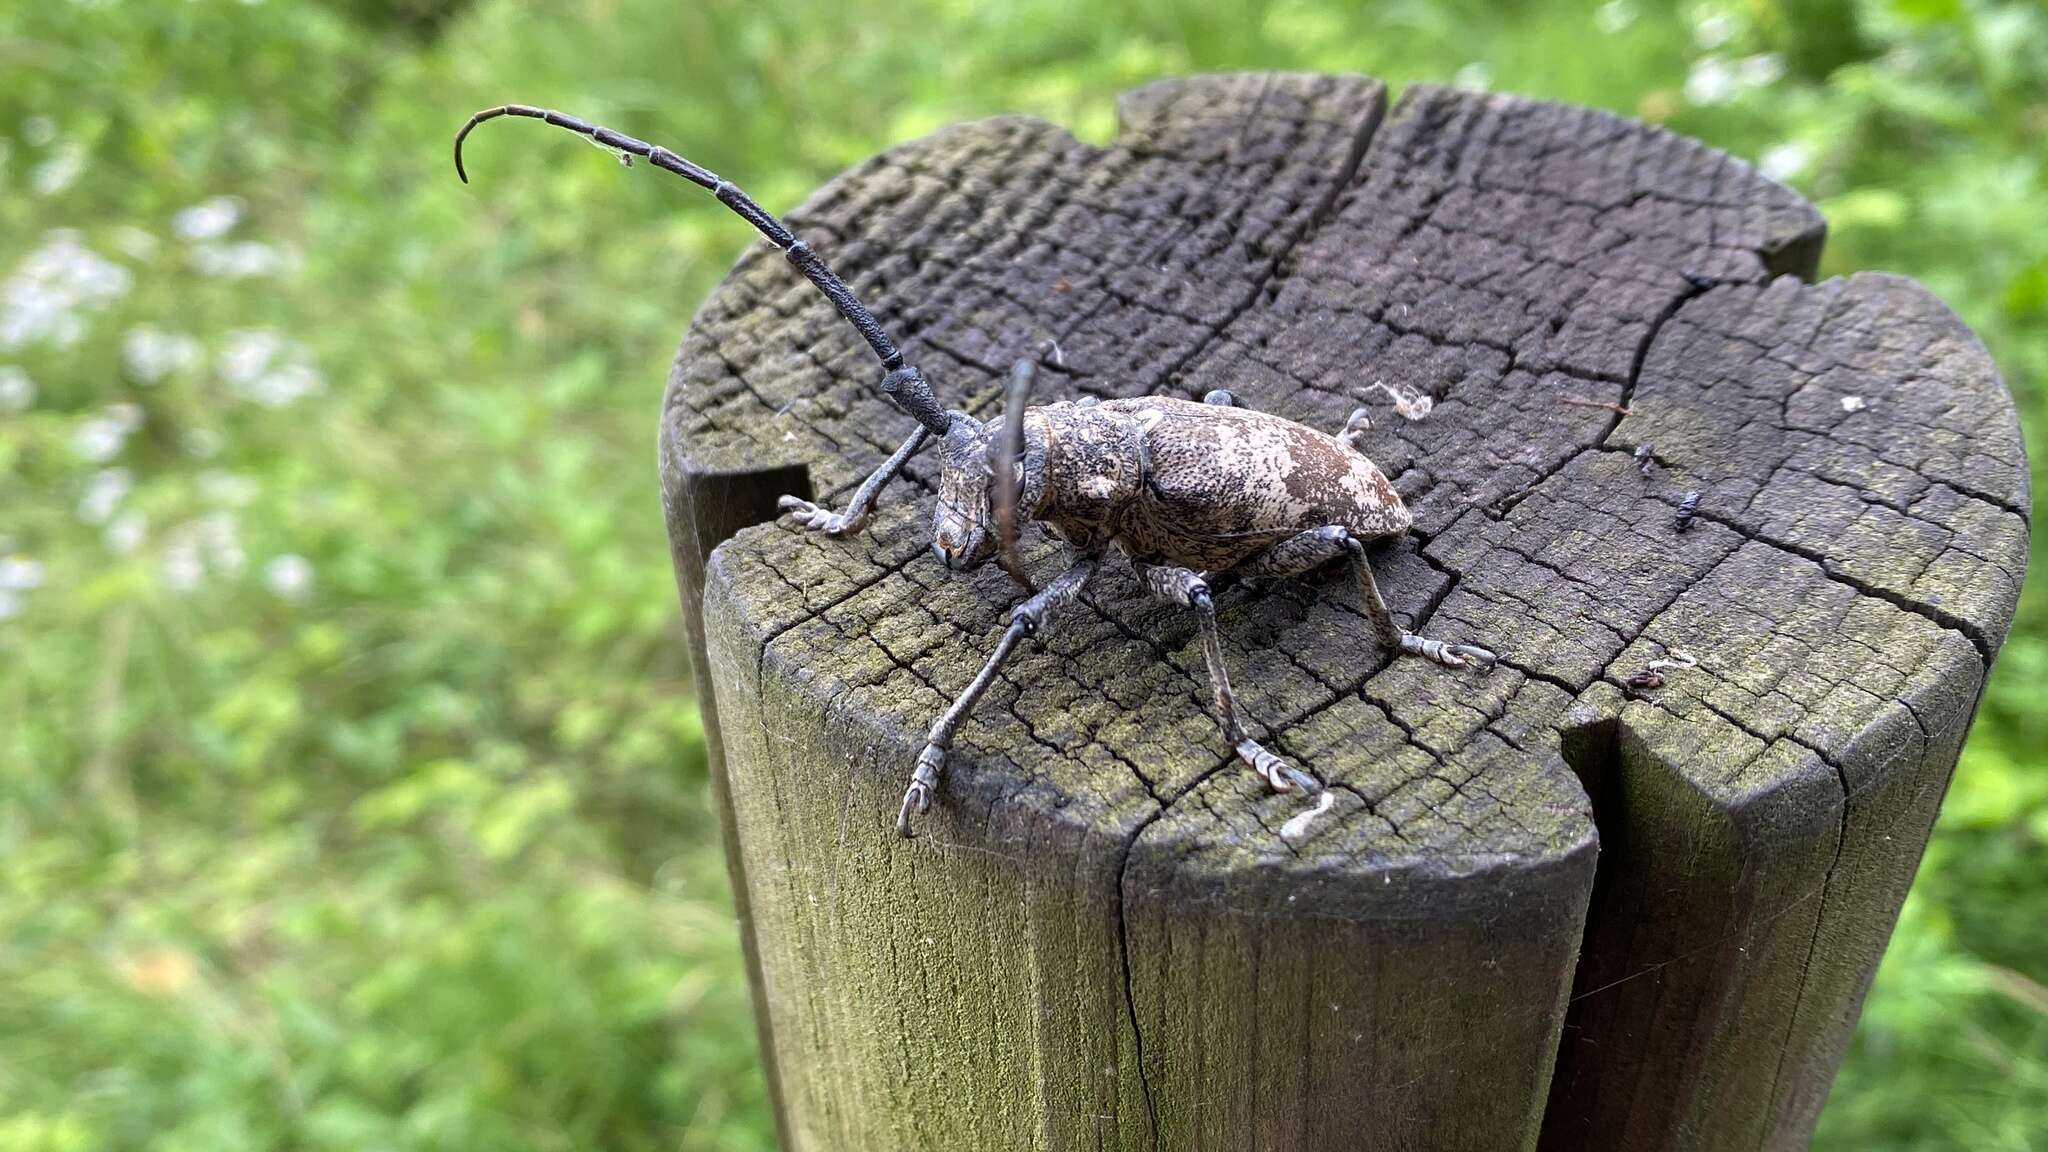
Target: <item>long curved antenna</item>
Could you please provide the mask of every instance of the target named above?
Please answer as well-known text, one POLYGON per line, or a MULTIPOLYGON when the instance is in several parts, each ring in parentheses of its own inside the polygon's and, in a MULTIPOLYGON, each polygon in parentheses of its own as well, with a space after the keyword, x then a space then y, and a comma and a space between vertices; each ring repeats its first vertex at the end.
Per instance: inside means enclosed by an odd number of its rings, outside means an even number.
POLYGON ((890 399, 936 435, 943 436, 951 422, 919 371, 907 365, 901 352, 879 322, 829 266, 776 217, 768 213, 735 185, 669 150, 559 112, 527 105, 509 104, 476 112, 464 124, 454 139, 454 162, 459 179, 469 182, 462 160, 462 146, 467 135, 481 123, 504 116, 531 118, 578 133, 606 147, 636 156, 709 190, 722 203, 744 219, 786 255, 787 259, 832 302, 838 313, 856 329, 889 373, 881 388, 890 399))
POLYGON ((1024 448, 1023 420, 1037 365, 1031 360, 1020 360, 1014 365, 1006 397, 1004 422, 999 442, 992 444, 992 510, 1001 566, 1028 594, 1035 589, 1022 563, 1017 547, 1021 526, 1017 520, 1021 484, 1016 474, 1016 467, 1024 448))

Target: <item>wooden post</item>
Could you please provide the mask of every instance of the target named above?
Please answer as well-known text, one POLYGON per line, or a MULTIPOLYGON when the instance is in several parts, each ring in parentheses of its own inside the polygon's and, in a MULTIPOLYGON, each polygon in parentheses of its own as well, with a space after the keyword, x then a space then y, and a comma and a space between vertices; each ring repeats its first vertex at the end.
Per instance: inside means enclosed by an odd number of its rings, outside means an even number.
MULTIPOLYGON (((858 340, 772 251, 752 249, 699 313, 677 359, 662 426, 665 498, 716 755, 784 1142, 794 1149, 1790 1149, 1804 1147, 1927 836, 1985 676, 2013 614, 2026 556, 2027 479, 2012 403, 1977 340, 1925 289, 1881 274, 1812 283, 1824 228, 1810 204, 1707 146, 1598 111, 1417 86, 1390 109, 1366 78, 1242 74, 1159 83, 1127 96, 1108 149, 1025 118, 965 124, 884 154, 831 182, 791 219, 872 304, 953 406, 988 411, 1011 359, 1057 341, 1042 397, 1236 391, 1261 408, 1328 429, 1363 402, 1379 417, 1365 444, 1416 512, 1416 532, 1372 558, 1391 604, 1412 625, 1502 649, 1503 666, 1482 679, 1380 654, 1342 574, 1229 594, 1220 604, 1234 680, 1269 744, 1334 785, 1337 805, 1298 838, 1278 831, 1303 809, 1235 765, 1214 728, 1192 622, 1147 604, 1126 572, 1112 571, 1041 648, 1016 658, 963 731, 921 838, 900 842, 890 824, 925 726, 981 665, 1014 592, 1000 571, 952 576, 928 555, 931 461, 921 459, 865 536, 840 542, 766 523, 775 490, 801 487, 837 501, 906 434, 858 340), (1421 422, 1395 416, 1376 382, 1436 399, 1421 422)), ((1058 561, 1042 539, 1026 555, 1042 573, 1058 561)))

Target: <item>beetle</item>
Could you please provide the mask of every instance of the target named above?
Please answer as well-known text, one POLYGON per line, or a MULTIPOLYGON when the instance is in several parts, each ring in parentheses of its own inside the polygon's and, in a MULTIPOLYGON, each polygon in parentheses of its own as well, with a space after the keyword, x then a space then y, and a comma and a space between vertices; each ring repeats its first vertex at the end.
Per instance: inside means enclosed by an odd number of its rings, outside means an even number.
POLYGON ((736 186, 669 150, 556 111, 512 103, 476 112, 461 128, 453 143, 456 173, 466 183, 462 143, 478 125, 501 116, 537 119, 589 138, 631 164, 636 157, 703 187, 767 238, 861 336, 882 364, 881 393, 917 423, 900 447, 857 487, 842 510, 783 495, 778 508, 796 525, 834 537, 857 535, 868 524, 880 492, 918 451, 937 443, 941 474, 932 527, 934 557, 949 570, 965 572, 996 561, 1025 592, 981 671, 931 726, 896 817, 899 835, 912 836, 912 816, 927 811, 955 733, 1021 641, 1043 629, 1087 588, 1108 556, 1121 555, 1150 597, 1191 610, 1198 623, 1218 724, 1236 755, 1276 791, 1319 792, 1322 784, 1262 746, 1244 729, 1224 664, 1212 588, 1226 579, 1296 577, 1342 559, 1354 571, 1366 617, 1385 648, 1455 669, 1489 670, 1499 658, 1485 647, 1430 638, 1400 627, 1380 594, 1365 552, 1366 542, 1405 535, 1413 519, 1388 479, 1360 448, 1371 421, 1361 407, 1335 435, 1249 408, 1226 390, 1211 391, 1200 401, 1164 396, 1028 404, 1036 363, 1025 359, 1012 370, 1002 418, 987 421, 941 406, 930 383, 825 261, 736 186), (1042 588, 1035 588, 1016 551, 1023 521, 1040 522, 1074 551, 1071 564, 1042 588))

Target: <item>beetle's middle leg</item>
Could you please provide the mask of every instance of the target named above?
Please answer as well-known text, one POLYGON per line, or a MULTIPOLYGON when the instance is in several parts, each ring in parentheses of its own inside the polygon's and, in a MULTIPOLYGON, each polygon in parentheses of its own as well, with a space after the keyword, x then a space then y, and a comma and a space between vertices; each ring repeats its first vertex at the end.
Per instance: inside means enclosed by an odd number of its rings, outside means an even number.
POLYGON ((1213 690, 1217 719, 1239 759, 1252 768, 1277 792, 1299 787, 1307 795, 1322 791, 1322 784, 1263 747, 1243 730, 1223 657, 1210 585, 1199 574, 1185 568, 1132 562, 1142 584, 1155 598, 1190 608, 1195 612, 1201 629, 1203 650, 1213 690))
POLYGON ((1247 577, 1283 577, 1304 574, 1342 555, 1348 555, 1359 582, 1365 613, 1382 644, 1391 651, 1420 656, 1450 668, 1474 666, 1487 670, 1499 660, 1495 653, 1477 645, 1449 643, 1403 629, 1395 619, 1377 587, 1363 544, 1343 526, 1334 525, 1308 531, 1283 541, 1235 569, 1235 574, 1247 577))
POLYGON ((933 790, 955 733, 1023 638, 1035 634, 1050 621, 1054 612, 1075 600, 1098 569, 1099 556, 1084 555, 1045 587, 1013 608, 1007 628, 979 674, 932 725, 924 750, 920 753, 899 812, 897 830, 903 838, 911 837, 911 816, 928 810, 933 790))

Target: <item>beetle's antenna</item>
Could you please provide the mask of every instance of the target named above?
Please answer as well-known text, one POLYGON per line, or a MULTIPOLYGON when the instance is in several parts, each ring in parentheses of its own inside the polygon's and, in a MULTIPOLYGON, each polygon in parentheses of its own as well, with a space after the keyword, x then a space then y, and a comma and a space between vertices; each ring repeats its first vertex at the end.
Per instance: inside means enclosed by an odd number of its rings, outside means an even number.
POLYGON ((938 403, 928 383, 917 369, 907 365, 901 352, 879 322, 829 266, 777 218, 763 209, 735 185, 669 150, 559 112, 526 105, 510 104, 479 111, 468 119, 454 138, 454 162, 459 179, 468 182, 461 151, 466 135, 483 122, 505 116, 537 119, 585 136, 600 145, 640 158, 709 190, 722 203, 744 219, 786 255, 787 259, 832 302, 838 313, 856 329, 889 373, 881 388, 888 397, 936 435, 944 436, 951 419, 938 403))
POLYGON ((992 508, 1001 566, 1027 593, 1035 591, 1017 550, 1020 527, 1018 513, 1021 484, 1016 470, 1024 449, 1023 421, 1028 397, 1036 372, 1036 363, 1030 360, 1019 360, 1013 368, 1006 398, 1004 421, 999 442, 992 444, 992 508))

